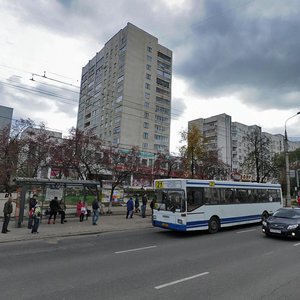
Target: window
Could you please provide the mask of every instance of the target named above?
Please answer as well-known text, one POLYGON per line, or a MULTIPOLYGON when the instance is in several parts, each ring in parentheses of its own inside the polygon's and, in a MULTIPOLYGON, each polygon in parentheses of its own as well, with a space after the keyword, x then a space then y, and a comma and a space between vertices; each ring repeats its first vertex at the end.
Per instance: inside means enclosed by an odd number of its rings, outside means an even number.
POLYGON ((160 52, 158 52, 158 57, 159 57, 165 60, 166 61, 171 62, 171 57, 168 56, 160 52))
POLYGON ((145 88, 149 90, 150 90, 150 84, 149 83, 145 83, 145 88))
POLYGON ((164 87, 169 88, 170 87, 170 83, 161 79, 157 78, 157 84, 164 87))
POLYGON ((123 96, 122 95, 120 96, 116 99, 116 103, 118 103, 122 101, 123 96))
POLYGON ((146 74, 146 79, 151 80, 151 75, 147 73, 146 74))
POLYGON ((146 66, 146 70, 151 71, 151 65, 147 64, 146 66))
POLYGON ((145 97, 146 99, 150 99, 150 93, 145 92, 145 97))
POLYGON ((148 148, 148 143, 143 143, 143 148, 148 148))
POLYGON ((147 108, 149 108, 150 105, 149 102, 145 101, 144 103, 144 107, 147 108))
POLYGON ((149 119, 149 113, 148 112, 144 112, 144 117, 145 119, 149 119))
POLYGON ((149 135, 147 132, 144 132, 143 134, 143 138, 146 139, 148 139, 149 135))
POLYGON ((119 83, 124 80, 124 75, 123 75, 119 77, 117 81, 117 83, 119 83))
POLYGON ((152 53, 152 47, 148 46, 147 49, 148 52, 152 53))
POLYGON ((152 62, 152 57, 149 55, 147 55, 147 60, 148 62, 152 62))
POLYGON ((149 128, 149 123, 148 122, 144 122, 144 128, 149 128))

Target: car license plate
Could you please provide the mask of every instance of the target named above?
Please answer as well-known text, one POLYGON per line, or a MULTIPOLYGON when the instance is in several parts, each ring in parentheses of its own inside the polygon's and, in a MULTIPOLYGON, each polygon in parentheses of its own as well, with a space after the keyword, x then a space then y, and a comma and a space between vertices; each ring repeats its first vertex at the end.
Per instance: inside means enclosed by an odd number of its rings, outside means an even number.
POLYGON ((275 229, 270 229, 271 234, 272 233, 275 233, 280 234, 281 232, 281 230, 275 229))

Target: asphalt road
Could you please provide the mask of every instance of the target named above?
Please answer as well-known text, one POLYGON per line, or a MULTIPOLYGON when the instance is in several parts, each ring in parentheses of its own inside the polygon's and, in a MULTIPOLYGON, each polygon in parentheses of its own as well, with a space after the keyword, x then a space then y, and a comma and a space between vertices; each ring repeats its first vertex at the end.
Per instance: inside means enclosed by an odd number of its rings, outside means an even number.
POLYGON ((266 238, 261 232, 260 226, 230 228, 214 235, 206 233, 175 233, 154 228, 133 231, 108 233, 91 236, 0 244, 0 299, 115 299, 183 299, 226 299, 230 300, 257 299, 300 299, 300 241, 266 238))

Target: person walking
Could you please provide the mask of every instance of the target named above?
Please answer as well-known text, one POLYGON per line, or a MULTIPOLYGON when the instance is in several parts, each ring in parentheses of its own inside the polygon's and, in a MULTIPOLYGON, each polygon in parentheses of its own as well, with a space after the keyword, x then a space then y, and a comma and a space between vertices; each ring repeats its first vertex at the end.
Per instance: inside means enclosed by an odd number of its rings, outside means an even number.
POLYGON ((92 223, 93 225, 97 225, 97 222, 99 218, 99 209, 100 207, 99 202, 96 196, 94 200, 92 203, 93 216, 92 217, 92 223))
POLYGON ((136 195, 135 202, 135 213, 139 213, 140 212, 139 205, 140 205, 138 195, 136 195))
POLYGON ((145 194, 142 196, 142 200, 141 213, 142 218, 145 218, 146 216, 146 212, 147 198, 145 194))
POLYGON ((29 212, 28 225, 28 229, 32 229, 33 220, 32 211, 32 209, 33 211, 37 202, 37 197, 38 196, 34 195, 29 199, 29 212))
POLYGON ((40 222, 41 214, 42 216, 41 208, 37 202, 34 208, 33 215, 33 224, 31 233, 33 234, 34 233, 38 233, 38 229, 40 222))
POLYGON ((9 197, 7 201, 5 202, 3 210, 4 215, 4 219, 2 229, 2 233, 6 234, 6 233, 10 231, 7 228, 10 220, 10 216, 13 211, 12 201, 12 197, 9 197))
POLYGON ((55 198, 51 200, 49 205, 50 207, 50 213, 48 221, 48 223, 49 225, 52 217, 53 215, 53 224, 55 224, 56 217, 59 210, 59 206, 58 199, 57 197, 53 197, 55 198))
POLYGON ((132 197, 130 197, 130 198, 127 202, 127 211, 126 218, 127 220, 129 215, 131 219, 133 217, 134 203, 132 197))

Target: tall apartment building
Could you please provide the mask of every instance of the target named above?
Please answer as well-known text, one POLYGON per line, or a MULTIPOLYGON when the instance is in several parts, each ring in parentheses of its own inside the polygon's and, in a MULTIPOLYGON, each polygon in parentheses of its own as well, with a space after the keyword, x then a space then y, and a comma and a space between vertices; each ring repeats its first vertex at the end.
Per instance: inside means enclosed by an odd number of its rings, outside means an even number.
POLYGON ((169 151, 170 137, 172 65, 172 51, 159 44, 157 38, 130 23, 109 40, 101 50, 83 67, 82 72, 80 95, 77 123, 77 128, 85 132, 92 132, 108 143, 126 149, 136 145, 143 151, 148 152, 169 151))
POLYGON ((8 107, 0 105, 0 130, 1 130, 8 126, 10 130, 11 126, 13 113, 13 108, 8 107))
POLYGON ((232 162, 232 151, 231 128, 231 116, 223 114, 218 115, 203 119, 203 118, 196 119, 188 122, 188 128, 194 125, 202 132, 203 136, 207 138, 208 142, 208 148, 219 151, 219 158, 225 163, 231 166, 232 162))
MULTIPOLYGON (((238 173, 242 171, 242 165, 248 153, 248 149, 247 136, 254 131, 259 131, 261 134, 269 139, 271 143, 271 150, 273 154, 284 152, 284 136, 280 134, 274 134, 276 135, 261 131, 261 127, 254 125, 249 126, 238 122, 231 122, 231 116, 225 114, 221 114, 206 118, 201 118, 194 120, 188 122, 188 127, 195 125, 208 140, 210 149, 218 150, 220 159, 225 163, 231 166, 233 173, 237 172, 238 173)), ((288 146, 290 152, 300 148, 300 142, 288 141, 288 146)))
POLYGON ((252 132, 257 131, 261 133, 261 127, 254 125, 249 126, 238 122, 232 122, 232 171, 235 172, 240 172, 242 163, 243 163, 248 153, 248 149, 247 136, 252 132))

